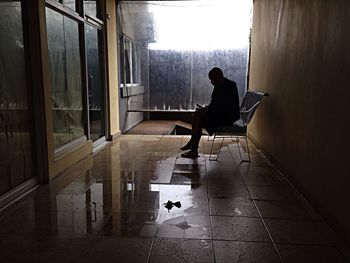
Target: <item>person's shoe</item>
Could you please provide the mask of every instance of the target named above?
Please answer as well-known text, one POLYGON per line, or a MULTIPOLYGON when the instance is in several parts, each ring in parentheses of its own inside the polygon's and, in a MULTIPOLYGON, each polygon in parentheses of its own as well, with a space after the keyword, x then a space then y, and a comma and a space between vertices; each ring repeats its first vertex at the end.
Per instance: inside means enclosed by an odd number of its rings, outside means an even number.
POLYGON ((191 150, 192 148, 192 144, 191 146, 190 142, 189 142, 184 146, 179 149, 183 151, 184 150, 191 150))
POLYGON ((197 150, 193 150, 193 149, 189 151, 180 155, 181 157, 185 158, 189 158, 193 159, 199 157, 198 152, 197 150))

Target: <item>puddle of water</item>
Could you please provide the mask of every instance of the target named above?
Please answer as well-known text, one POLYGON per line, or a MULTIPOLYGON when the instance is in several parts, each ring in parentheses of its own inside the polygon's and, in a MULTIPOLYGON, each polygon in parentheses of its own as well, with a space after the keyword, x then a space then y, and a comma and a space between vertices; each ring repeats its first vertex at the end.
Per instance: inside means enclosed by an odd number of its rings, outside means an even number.
POLYGON ((168 213, 174 206, 178 208, 182 207, 181 206, 181 202, 180 201, 174 202, 170 201, 169 199, 167 203, 163 203, 164 207, 168 209, 168 213))

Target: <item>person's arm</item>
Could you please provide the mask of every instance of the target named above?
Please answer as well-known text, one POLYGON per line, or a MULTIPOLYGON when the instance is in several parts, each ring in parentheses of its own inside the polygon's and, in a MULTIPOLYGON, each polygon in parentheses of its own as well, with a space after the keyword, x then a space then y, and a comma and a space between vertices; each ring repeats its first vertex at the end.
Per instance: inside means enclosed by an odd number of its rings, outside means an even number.
POLYGON ((209 104, 205 106, 209 109, 214 110, 212 109, 216 108, 217 105, 216 105, 218 102, 218 96, 217 89, 215 86, 211 95, 211 100, 209 104))

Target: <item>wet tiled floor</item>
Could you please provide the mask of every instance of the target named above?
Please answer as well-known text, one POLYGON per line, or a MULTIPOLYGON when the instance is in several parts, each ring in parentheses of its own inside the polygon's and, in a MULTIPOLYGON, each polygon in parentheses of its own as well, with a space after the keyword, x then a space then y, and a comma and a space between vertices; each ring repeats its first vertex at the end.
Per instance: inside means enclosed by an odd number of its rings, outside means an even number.
POLYGON ((200 149, 200 158, 193 160, 179 157, 179 148, 187 142, 189 136, 176 136, 124 135, 95 154, 85 159, 64 173, 48 185, 42 185, 0 217, 0 248, 1 262, 154 262, 260 262, 349 262, 349 248, 298 193, 284 179, 258 149, 251 145, 252 163, 241 163, 236 144, 228 139, 217 161, 209 161, 210 142, 203 138, 200 149), (169 209, 164 206, 168 201, 182 203, 169 209))

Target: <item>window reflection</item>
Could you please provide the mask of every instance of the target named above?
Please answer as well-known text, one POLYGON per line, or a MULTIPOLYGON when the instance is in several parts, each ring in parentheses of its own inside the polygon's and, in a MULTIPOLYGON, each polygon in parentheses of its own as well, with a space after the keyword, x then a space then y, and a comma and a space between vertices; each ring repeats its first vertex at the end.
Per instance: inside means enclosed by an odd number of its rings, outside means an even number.
POLYGON ((100 1, 96 0, 84 0, 84 10, 85 14, 90 16, 100 18, 99 14, 99 10, 98 6, 100 1))
POLYGON ((140 71, 139 52, 138 45, 133 41, 124 36, 120 36, 120 56, 121 78, 121 86, 128 85, 136 85, 140 84, 140 71))
POLYGON ((89 109, 90 127, 90 138, 94 141, 105 135, 104 126, 104 88, 102 76, 101 43, 100 30, 86 24, 86 32, 85 30, 87 56, 88 78, 89 109))
POLYGON ((62 3, 66 6, 72 9, 72 10, 76 10, 76 0, 62 0, 62 3))
POLYGON ((20 1, 0 1, 0 100, 0 195, 1 195, 14 188, 33 176, 32 157, 32 124, 31 105, 27 102, 31 99, 28 93, 28 88, 26 80, 25 51, 23 36, 22 19, 22 9, 20 1))
POLYGON ((72 141, 84 135, 84 125, 83 102, 81 66, 79 40, 78 23, 48 8, 46 10, 47 31, 48 43, 49 66, 51 81, 52 102, 54 133, 54 143, 56 148, 72 141))

